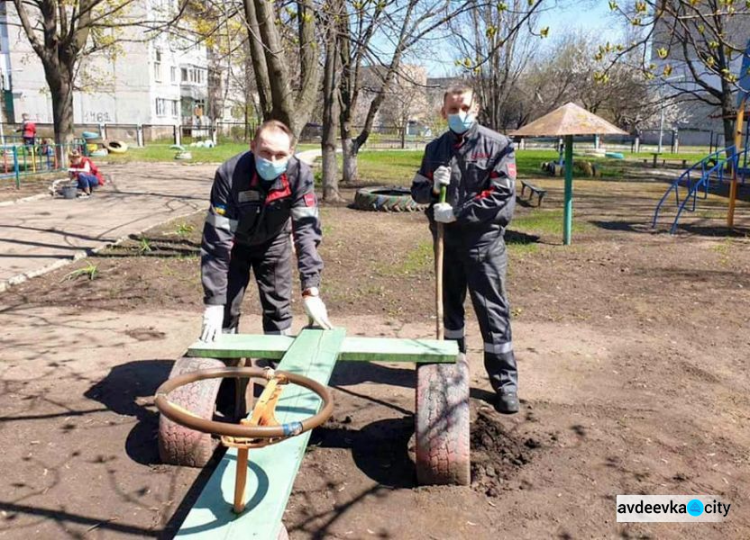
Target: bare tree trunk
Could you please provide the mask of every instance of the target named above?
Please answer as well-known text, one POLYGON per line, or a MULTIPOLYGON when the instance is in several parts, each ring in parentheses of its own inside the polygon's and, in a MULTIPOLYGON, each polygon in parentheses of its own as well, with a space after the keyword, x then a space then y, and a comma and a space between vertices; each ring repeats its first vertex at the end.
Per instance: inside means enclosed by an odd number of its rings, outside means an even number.
POLYGON ((59 145, 69 145, 74 137, 73 79, 70 68, 54 61, 49 63, 44 63, 45 74, 50 90, 53 109, 53 122, 57 154, 58 163, 66 163, 66 153, 69 149, 59 145))
MULTIPOLYGON (((736 111, 732 94, 732 88, 728 82, 722 79, 721 113, 722 112, 725 143, 725 148, 735 145, 735 123, 733 117, 736 111)), ((736 151, 740 151, 739 147, 736 151)))
POLYGON ((317 56, 318 48, 315 38, 315 22, 314 9, 309 0, 298 1, 299 47, 296 51, 300 61, 300 86, 295 92, 291 86, 292 73, 284 48, 283 39, 275 23, 276 19, 275 2, 265 0, 244 0, 250 42, 253 67, 263 110, 264 120, 277 119, 287 124, 298 138, 311 115, 319 88, 320 73, 317 56))
POLYGON ((337 88, 336 79, 337 64, 338 57, 336 33, 334 28, 330 28, 327 33, 323 85, 323 124, 321 145, 322 151, 323 199, 329 201, 336 201, 341 199, 338 186, 338 176, 336 156, 336 127, 337 105, 336 92, 337 88))
POLYGON ((342 132, 342 137, 341 141, 342 143, 343 165, 343 182, 346 183, 355 182, 358 178, 358 165, 357 154, 354 150, 354 142, 351 136, 347 137, 344 137, 342 132))

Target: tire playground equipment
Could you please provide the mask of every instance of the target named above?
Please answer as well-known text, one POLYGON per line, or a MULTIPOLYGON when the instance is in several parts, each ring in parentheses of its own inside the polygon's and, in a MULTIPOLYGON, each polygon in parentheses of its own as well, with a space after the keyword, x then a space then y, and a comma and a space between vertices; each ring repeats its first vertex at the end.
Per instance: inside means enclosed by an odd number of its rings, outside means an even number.
POLYGON ((412 212, 424 210, 427 206, 416 203, 411 196, 411 192, 408 188, 387 186, 361 188, 356 192, 354 201, 352 206, 356 209, 368 211, 395 212, 412 212))
MULTIPOLYGON (((208 463, 214 453, 217 436, 227 451, 182 525, 177 537, 204 538, 244 538, 253 530, 253 538, 277 539, 285 537, 281 520, 312 429, 322 424, 333 412, 333 400, 326 386, 337 361, 417 362, 415 431, 416 447, 416 476, 420 484, 466 485, 470 482, 469 419, 469 381, 468 364, 454 341, 346 337, 343 329, 326 330, 304 329, 298 337, 237 334, 220 336, 217 342, 209 344, 199 342, 190 347, 188 355, 177 361, 167 381, 157 389, 155 403, 161 414, 159 426, 159 452, 165 462, 177 465, 200 467, 208 463), (248 381, 259 378, 266 380, 266 387, 249 414, 237 424, 216 421, 213 417, 220 384, 223 378, 248 381), (244 367, 227 367, 227 363, 239 359, 241 366, 250 357, 282 362, 275 371, 244 367), (231 519, 226 512, 229 504, 234 510, 231 519)), ((237 384, 236 409, 242 411, 251 400, 252 392, 237 384)))
POLYGON ((415 418, 416 444, 416 470, 418 483, 424 485, 437 484, 460 485, 470 485, 470 409, 469 400, 470 380, 468 363, 464 354, 460 354, 455 363, 449 364, 422 364, 417 367, 416 411, 415 418))
POLYGON ((116 154, 123 154, 127 152, 128 148, 127 143, 121 141, 117 141, 113 140, 114 141, 107 141, 106 146, 107 150, 111 153, 116 154))

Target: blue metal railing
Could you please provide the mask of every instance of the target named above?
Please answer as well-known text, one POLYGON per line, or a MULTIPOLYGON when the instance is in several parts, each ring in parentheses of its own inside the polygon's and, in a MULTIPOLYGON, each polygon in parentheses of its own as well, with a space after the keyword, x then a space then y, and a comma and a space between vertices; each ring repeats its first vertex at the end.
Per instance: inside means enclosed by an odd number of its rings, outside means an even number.
POLYGON ((66 171, 68 167, 67 156, 71 150, 85 151, 85 146, 80 140, 72 143, 60 145, 50 143, 30 145, 16 144, 0 145, 0 180, 14 179, 17 189, 23 177, 54 172, 66 171), (62 162, 58 162, 58 155, 64 156, 62 162))
MULTIPOLYGON (((657 205, 652 222, 652 227, 656 227, 660 211, 673 190, 675 194, 675 203, 678 209, 670 230, 671 235, 676 232, 679 219, 683 211, 695 212, 698 194, 702 189, 702 200, 707 198, 712 178, 716 178, 720 185, 724 180, 724 173, 738 169, 740 158, 744 156, 743 163, 747 166, 748 152, 747 148, 737 154, 733 145, 709 155, 687 169, 673 181, 657 205), (687 189, 687 193, 682 201, 680 201, 679 188, 684 185, 687 189), (692 207, 687 207, 688 202, 692 200, 692 207), (694 179, 700 171, 700 177, 696 180, 694 179)), ((744 172, 742 179, 744 184, 744 172)))

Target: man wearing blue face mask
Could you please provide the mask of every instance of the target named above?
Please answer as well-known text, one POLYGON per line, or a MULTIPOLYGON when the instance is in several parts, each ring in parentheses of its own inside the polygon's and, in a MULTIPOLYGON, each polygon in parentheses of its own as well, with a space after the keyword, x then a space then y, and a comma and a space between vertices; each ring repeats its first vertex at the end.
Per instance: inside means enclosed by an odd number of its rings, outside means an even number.
POLYGON ((514 212, 516 168, 513 146, 507 138, 476 123, 479 107, 472 88, 456 87, 444 93, 442 116, 448 121, 449 131, 427 145, 421 167, 413 180, 412 196, 417 203, 430 204, 427 214, 432 232, 436 234, 436 222, 444 224, 443 294, 445 338, 458 340, 461 352, 466 353, 464 304, 468 288, 484 341, 484 364, 496 394, 495 407, 500 413, 511 414, 519 411, 517 394, 518 378, 512 343, 509 306, 505 287, 507 260, 504 233, 514 212), (446 187, 446 203, 438 203, 441 187, 446 187))
POLYGON ((204 227, 201 249, 201 265, 205 307, 201 336, 202 341, 213 342, 220 333, 236 333, 239 323, 242 301, 252 270, 258 287, 263 314, 263 331, 268 334, 289 334, 291 330, 292 258, 293 253, 291 235, 296 249, 305 312, 312 324, 324 328, 331 328, 325 305, 319 295, 320 276, 323 264, 317 249, 322 237, 312 172, 309 167, 293 156, 293 133, 285 124, 273 120, 266 122, 259 127, 251 144, 251 151, 238 155, 221 165, 217 171, 211 193, 211 203, 204 227))

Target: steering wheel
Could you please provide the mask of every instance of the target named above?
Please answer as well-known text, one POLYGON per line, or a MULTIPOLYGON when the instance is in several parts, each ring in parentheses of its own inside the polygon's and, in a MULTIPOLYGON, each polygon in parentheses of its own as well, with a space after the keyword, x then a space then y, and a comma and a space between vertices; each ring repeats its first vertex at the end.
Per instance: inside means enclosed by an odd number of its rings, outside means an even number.
POLYGON ((183 374, 165 381, 157 390, 155 396, 155 404, 159 411, 171 421, 197 431, 221 436, 222 445, 237 448, 237 470, 233 508, 236 513, 241 513, 244 509, 244 496, 246 481, 248 450, 278 443, 291 437, 299 435, 323 424, 333 413, 333 398, 327 387, 307 377, 284 371, 278 371, 268 368, 256 368, 248 367, 236 368, 222 368, 196 371, 183 374), (224 423, 205 419, 169 401, 168 394, 181 386, 212 378, 262 378, 268 381, 265 389, 258 399, 249 419, 242 419, 239 424, 224 423), (290 383, 301 386, 310 390, 321 398, 323 405, 318 413, 303 420, 279 424, 275 417, 275 409, 283 387, 290 383))

